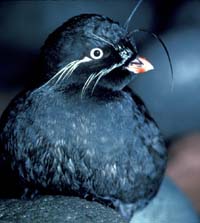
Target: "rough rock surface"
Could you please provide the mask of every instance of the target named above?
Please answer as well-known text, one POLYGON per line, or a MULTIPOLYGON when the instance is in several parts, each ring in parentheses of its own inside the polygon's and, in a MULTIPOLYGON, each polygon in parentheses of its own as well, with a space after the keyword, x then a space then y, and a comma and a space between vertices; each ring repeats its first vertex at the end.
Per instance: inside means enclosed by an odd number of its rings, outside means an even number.
MULTIPOLYGON (((15 199, 0 199, 0 223, 72 223, 126 223, 120 216, 119 214, 112 209, 95 202, 90 202, 76 197, 54 196, 42 196, 32 201, 27 201, 15 199)), ((169 178, 166 177, 163 182, 160 190, 157 195, 147 207, 140 211, 136 212, 130 223, 180 223, 200 223, 199 219, 190 202, 186 197, 169 178)))
POLYGON ((0 199, 0 223, 125 223, 125 221, 121 218, 119 214, 112 209, 95 202, 90 202, 76 197, 54 196, 42 196, 32 201, 19 200, 15 199, 0 199))

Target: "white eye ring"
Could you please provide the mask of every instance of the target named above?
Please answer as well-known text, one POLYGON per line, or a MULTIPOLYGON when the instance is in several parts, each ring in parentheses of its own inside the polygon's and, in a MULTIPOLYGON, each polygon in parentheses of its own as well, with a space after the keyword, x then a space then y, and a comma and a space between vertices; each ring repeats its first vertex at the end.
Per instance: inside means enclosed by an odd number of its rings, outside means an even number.
POLYGON ((102 49, 98 48, 93 48, 90 52, 90 54, 91 58, 95 59, 99 59, 103 57, 103 53, 102 49))

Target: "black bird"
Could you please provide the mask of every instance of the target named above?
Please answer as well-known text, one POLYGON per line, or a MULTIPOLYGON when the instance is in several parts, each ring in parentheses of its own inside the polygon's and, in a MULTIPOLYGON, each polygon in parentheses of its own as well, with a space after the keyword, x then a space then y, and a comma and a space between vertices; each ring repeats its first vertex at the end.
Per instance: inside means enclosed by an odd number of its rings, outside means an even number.
POLYGON ((41 78, 35 87, 17 96, 11 103, 3 114, 0 123, 0 136, 1 156, 17 176, 26 193, 33 191, 59 193, 91 198, 110 205, 121 212, 121 214, 129 220, 136 209, 144 207, 156 193, 161 183, 166 163, 166 150, 160 133, 155 123, 149 115, 144 105, 140 100, 127 86, 135 77, 137 73, 144 72, 154 68, 149 62, 138 55, 135 46, 131 41, 128 32, 117 23, 106 17, 94 14, 82 14, 82 15, 71 18, 49 36, 41 50, 41 78))

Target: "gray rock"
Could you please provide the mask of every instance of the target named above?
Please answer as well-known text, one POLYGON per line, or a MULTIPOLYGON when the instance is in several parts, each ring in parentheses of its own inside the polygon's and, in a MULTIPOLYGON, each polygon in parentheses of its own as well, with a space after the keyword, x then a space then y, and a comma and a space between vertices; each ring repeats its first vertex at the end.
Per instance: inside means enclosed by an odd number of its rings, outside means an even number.
POLYGON ((132 219, 130 223, 199 223, 200 221, 197 215, 190 202, 186 197, 169 178, 166 177, 163 182, 161 186, 160 190, 157 195, 147 207, 142 210, 137 212, 132 219))
POLYGON ((42 196, 32 201, 29 201, 13 199, 0 199, 0 223, 109 223, 124 223, 123 219, 121 218, 119 214, 112 209, 95 202, 90 202, 76 197, 54 196, 42 196))
MULTIPOLYGON (((15 199, 0 199, 0 223, 66 223, 125 223, 125 221, 121 218, 119 214, 112 209, 95 202, 90 202, 76 197, 54 196, 42 196, 32 201, 27 201, 15 199)), ((147 207, 140 211, 136 212, 130 223, 196 223, 200 222, 197 215, 190 202, 186 197, 175 185, 169 178, 165 178, 157 195, 147 207)))

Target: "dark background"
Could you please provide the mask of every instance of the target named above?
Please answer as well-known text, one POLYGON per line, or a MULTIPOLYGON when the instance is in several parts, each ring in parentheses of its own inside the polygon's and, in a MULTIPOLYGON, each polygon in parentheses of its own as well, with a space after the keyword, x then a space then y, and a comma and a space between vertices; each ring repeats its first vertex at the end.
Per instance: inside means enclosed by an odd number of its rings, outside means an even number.
MULTIPOLYGON (((196 133, 197 137, 200 130, 200 0, 178 0, 174 1, 164 0, 144 0, 131 22, 129 30, 136 28, 144 28, 159 34, 167 46, 171 56, 174 70, 174 76, 172 81, 169 67, 169 63, 162 47, 156 40, 145 34, 137 34, 135 37, 139 47, 141 54, 149 59, 155 67, 155 70, 140 76, 130 85, 144 101, 153 117, 157 122, 163 134, 170 145, 186 135, 196 133)), ((12 97, 35 79, 37 75, 35 72, 40 48, 47 37, 51 32, 69 18, 82 13, 96 13, 105 15, 117 21, 123 25, 134 7, 136 0, 68 0, 64 1, 0 1, 0 115, 12 97)), ((200 199, 194 204, 200 210, 200 199)), ((200 155, 195 154, 194 159, 200 160, 200 155)), ((200 152, 200 140, 196 147, 200 152)), ((192 149, 188 149, 188 153, 192 154, 192 149)), ((179 147, 184 148, 184 143, 179 147)), ((200 174, 200 165, 198 168, 200 174)))

